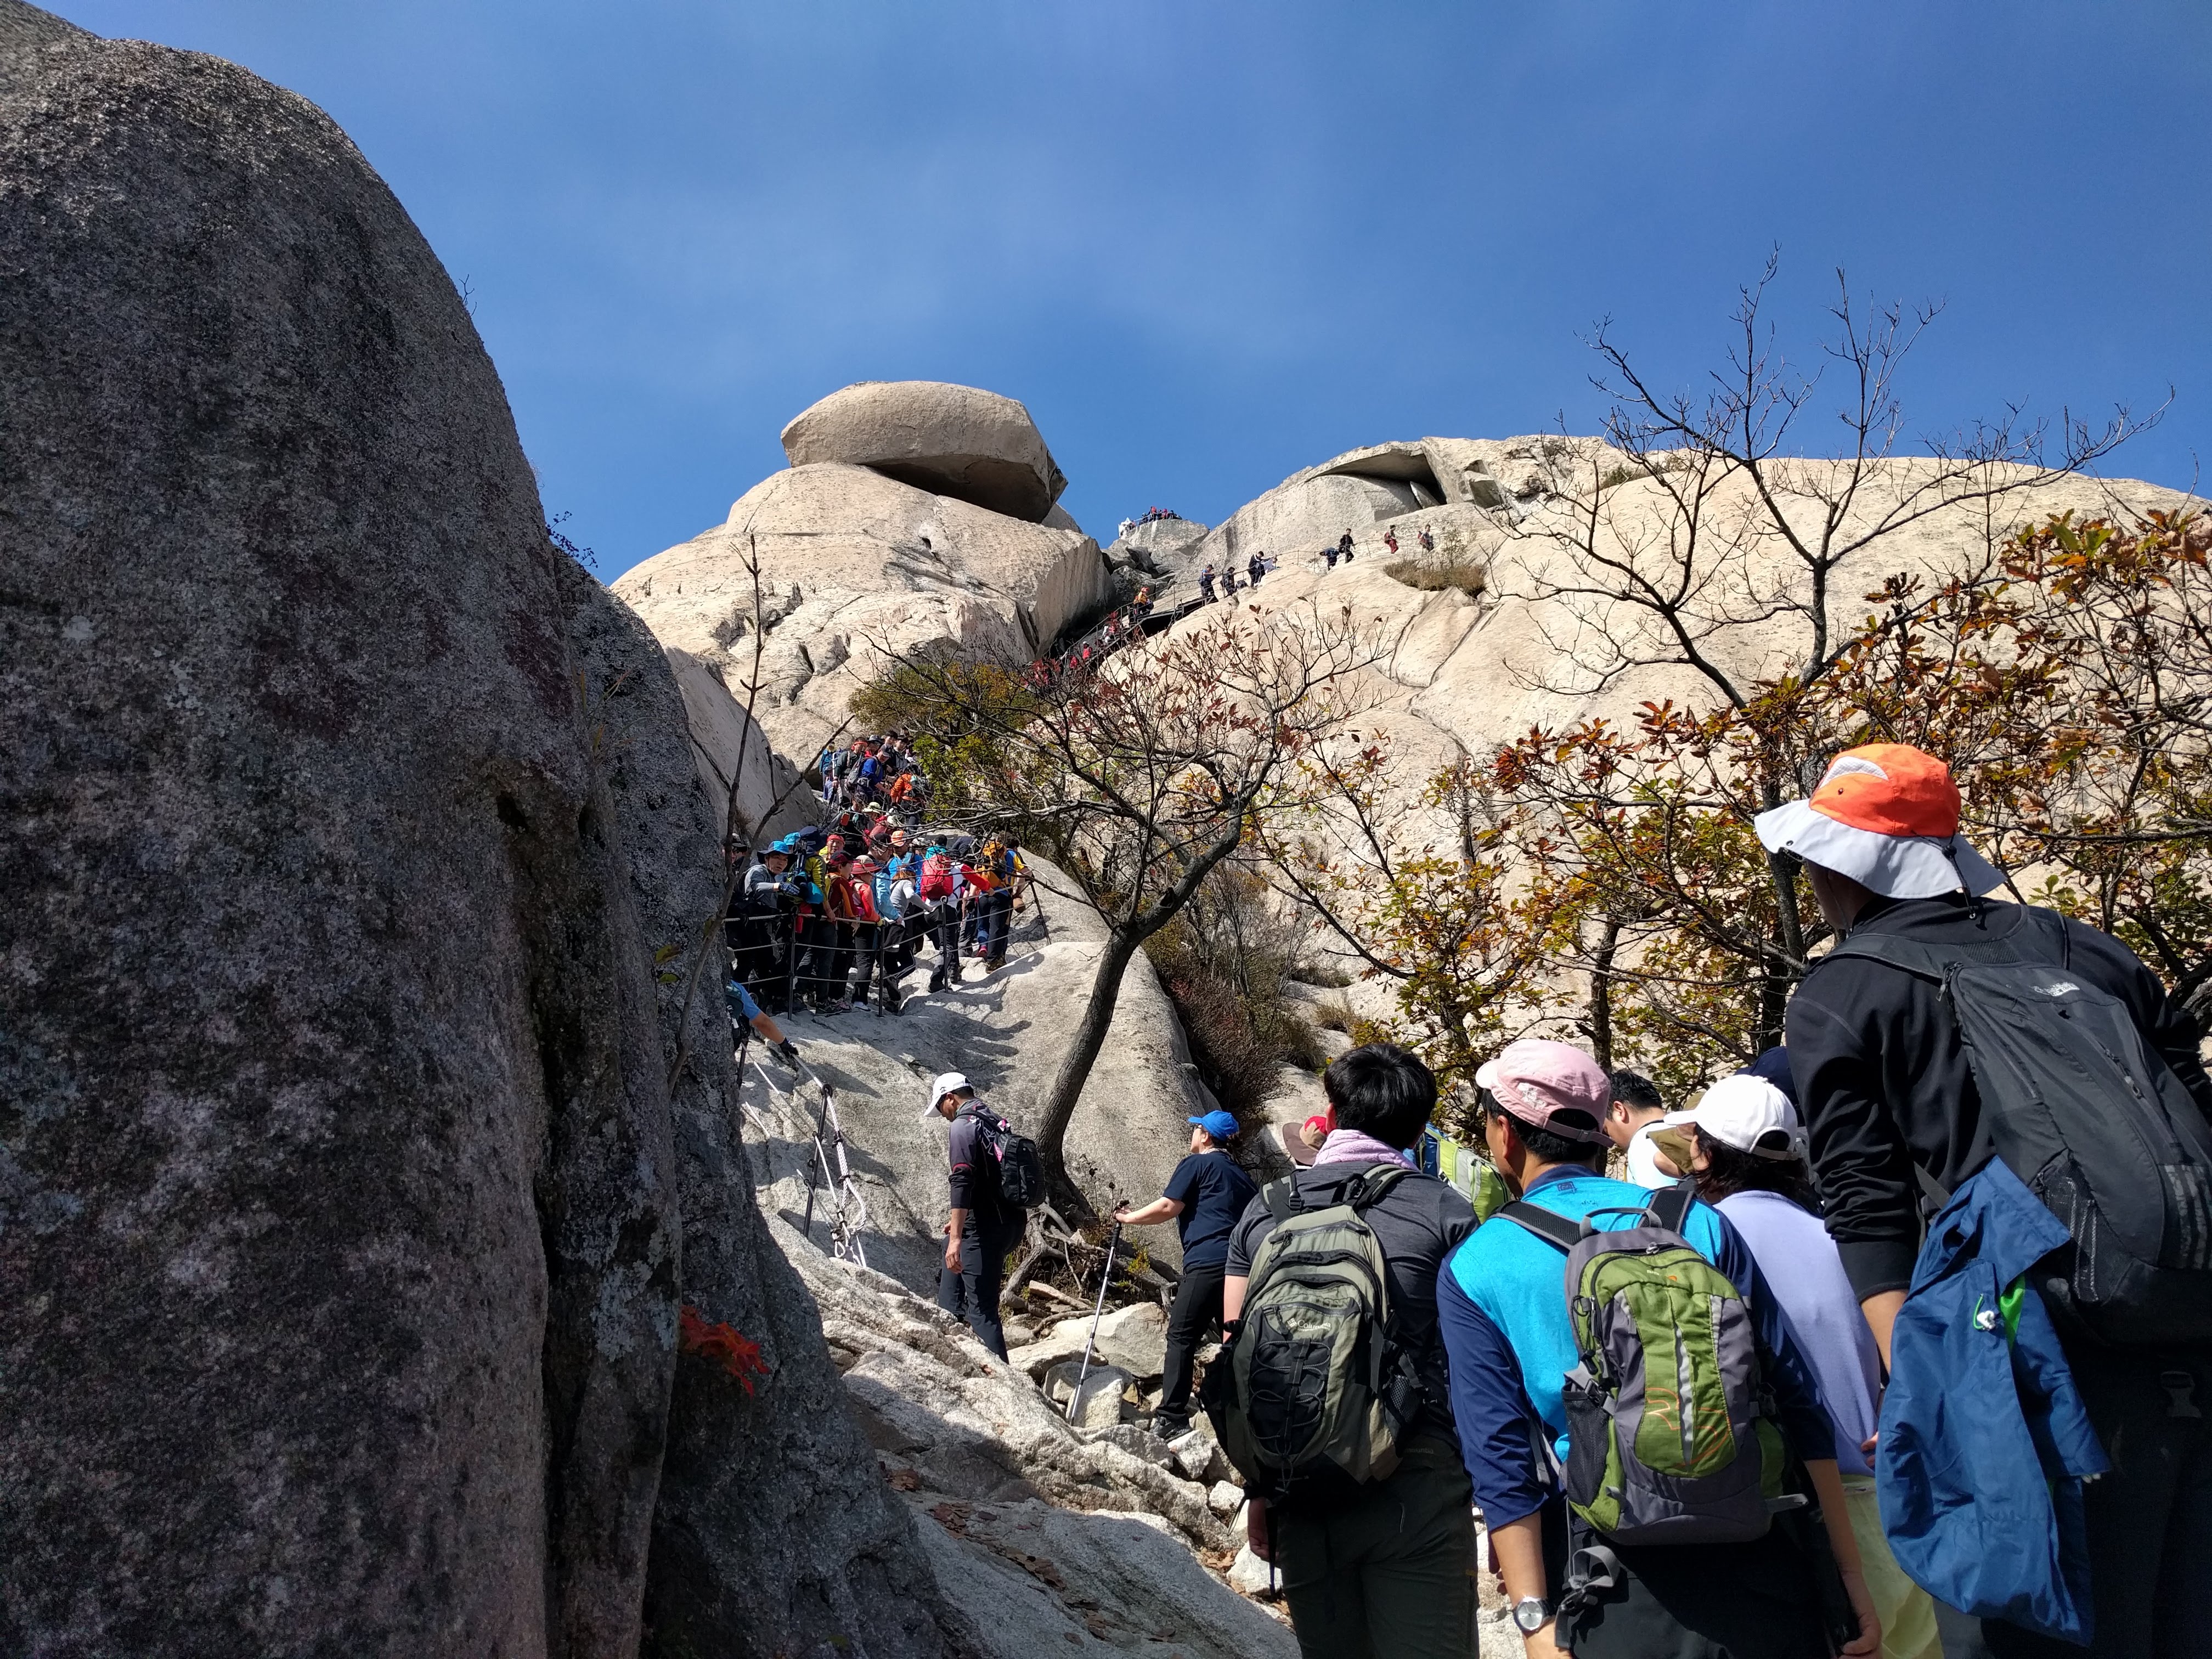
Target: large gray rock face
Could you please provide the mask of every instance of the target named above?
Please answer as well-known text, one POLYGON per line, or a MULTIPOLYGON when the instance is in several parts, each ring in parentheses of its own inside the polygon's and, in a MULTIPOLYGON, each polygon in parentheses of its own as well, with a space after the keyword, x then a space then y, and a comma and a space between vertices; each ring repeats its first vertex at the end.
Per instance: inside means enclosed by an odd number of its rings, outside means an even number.
POLYGON ((580 657, 644 935, 660 962, 660 1048, 672 1078, 674 1166, 683 1217, 682 1300, 708 1322, 726 1325, 760 1345, 766 1370, 748 1387, 708 1358, 686 1355, 678 1366, 653 1529, 646 1614, 651 1654, 750 1656, 833 1651, 872 1659, 940 1654, 945 1610, 908 1510, 890 1496, 872 1449, 844 1403, 813 1303, 769 1234, 754 1200, 722 992, 720 819, 691 775, 684 707, 648 629, 573 562, 564 574, 569 629, 580 657))
POLYGON ((12 3, 0 10, 0 266, 9 273, 0 343, 0 692, 10 713, 0 775, 0 1651, 46 1654, 623 1655, 632 1651, 673 1356, 676 1252, 666 1095, 648 966, 562 633, 559 568, 498 380, 440 263, 343 134, 304 101, 216 59, 60 32, 12 3))
POLYGON ((1025 406, 1012 398, 974 387, 929 381, 857 382, 826 397, 793 418, 781 438, 793 467, 825 462, 866 465, 930 493, 955 497, 997 513, 1032 522, 1044 522, 1066 483, 1025 406))

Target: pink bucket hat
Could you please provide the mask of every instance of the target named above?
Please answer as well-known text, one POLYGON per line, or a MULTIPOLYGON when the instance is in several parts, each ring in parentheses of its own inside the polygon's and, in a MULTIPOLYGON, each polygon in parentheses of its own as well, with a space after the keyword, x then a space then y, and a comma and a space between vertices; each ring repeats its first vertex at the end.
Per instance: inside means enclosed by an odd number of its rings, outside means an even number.
POLYGON ((1519 1121, 1571 1139, 1594 1145, 1610 1144, 1602 1124, 1612 1094, 1611 1079, 1590 1055, 1564 1042, 1525 1038, 1510 1044, 1476 1072, 1476 1085, 1490 1093, 1503 1109, 1519 1121))

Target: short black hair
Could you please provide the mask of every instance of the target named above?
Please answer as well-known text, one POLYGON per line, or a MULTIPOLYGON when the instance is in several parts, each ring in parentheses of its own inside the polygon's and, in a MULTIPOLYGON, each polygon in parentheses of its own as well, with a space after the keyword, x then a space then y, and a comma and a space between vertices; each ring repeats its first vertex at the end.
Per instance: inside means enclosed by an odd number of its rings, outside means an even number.
POLYGON ((1660 1091, 1650 1079, 1632 1070, 1623 1068, 1611 1072, 1612 1097, 1631 1107, 1638 1109, 1665 1109, 1665 1103, 1660 1091))
POLYGON ((1434 1111, 1438 1093, 1434 1075, 1417 1055, 1400 1045, 1384 1042, 1354 1048, 1331 1062, 1323 1075, 1324 1091, 1334 1112, 1336 1127, 1364 1133, 1394 1148, 1407 1149, 1417 1143, 1434 1111))
MULTIPOLYGON (((1506 1119, 1529 1152, 1540 1162, 1549 1164, 1572 1164, 1596 1168, 1611 1147, 1607 1145, 1571 1138, 1530 1123, 1505 1110, 1486 1090, 1479 1095, 1479 1109, 1482 1113, 1498 1115, 1506 1119)), ((1590 1127, 1594 1132, 1598 1125, 1590 1119, 1590 1127)))
POLYGON ((1823 1210, 1804 1159, 1795 1158, 1782 1159, 1763 1158, 1716 1139, 1698 1126, 1692 1126, 1697 1146, 1708 1156, 1708 1169, 1693 1171, 1698 1196, 1709 1204, 1717 1205, 1722 1199, 1743 1191, 1764 1191, 1779 1194, 1817 1217, 1823 1210))

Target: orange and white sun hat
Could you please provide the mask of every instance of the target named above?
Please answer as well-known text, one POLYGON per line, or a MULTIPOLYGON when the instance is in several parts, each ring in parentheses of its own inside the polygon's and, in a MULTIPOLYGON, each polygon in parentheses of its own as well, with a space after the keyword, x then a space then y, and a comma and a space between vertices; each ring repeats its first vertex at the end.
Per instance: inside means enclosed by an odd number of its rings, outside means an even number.
POLYGON ((2004 877, 1959 835, 1960 796, 1944 763, 1909 744, 1875 744, 1847 750, 1834 759, 1810 798, 1762 812, 1754 822, 1761 843, 1769 852, 1784 852, 1851 878, 1879 895, 1899 898, 1934 897, 1961 889, 1978 896, 2002 884, 2004 877))

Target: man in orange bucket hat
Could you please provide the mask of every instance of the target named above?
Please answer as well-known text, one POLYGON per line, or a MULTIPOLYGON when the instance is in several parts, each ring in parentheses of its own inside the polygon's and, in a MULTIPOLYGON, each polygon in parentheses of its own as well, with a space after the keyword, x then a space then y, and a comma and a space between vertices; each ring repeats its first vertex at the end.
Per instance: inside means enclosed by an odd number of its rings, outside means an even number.
MULTIPOLYGON (((1929 1213, 1996 1161, 2064 1217, 2048 1175, 2057 1161, 2023 1158, 2016 1083, 1990 1066, 2008 1034, 1986 1032, 1979 1052, 1963 1041, 1960 1022, 1996 1006, 1984 986, 2012 986, 2016 1030, 2049 1016, 2054 1032, 2098 1027, 2142 1075, 2140 1096, 2180 1142, 2211 1146, 2212 1085, 2199 1059, 2197 1024, 2120 941, 2053 911, 1984 898, 2006 878, 1960 834, 1960 794, 1943 762, 1910 745, 1876 743, 1838 755, 1808 798, 1759 814, 1756 831, 1767 850, 1800 859, 1837 948, 1814 962, 1786 1012, 1787 1048, 1828 1227, 1887 1367, 1929 1213), (1977 1060, 1996 1105, 1985 1112, 1977 1060)), ((2194 1336, 2127 1346, 2098 1339, 2074 1261, 2088 1255, 2070 1243, 2026 1275, 2045 1301, 2083 1406, 2113 1467, 2086 1486, 2084 1509, 2094 1655, 2166 1656, 2200 1651, 2203 1602, 2212 1595, 2212 1352, 2194 1336)), ((1943 1613, 1946 1655, 2082 1653, 1997 1617, 1968 1619, 1943 1613)), ((2124 1136, 2131 1104, 2084 1082, 2070 1130, 2084 1147, 2124 1136)), ((2160 1206, 2155 1173, 2097 1195, 2098 1203, 2160 1206)))

